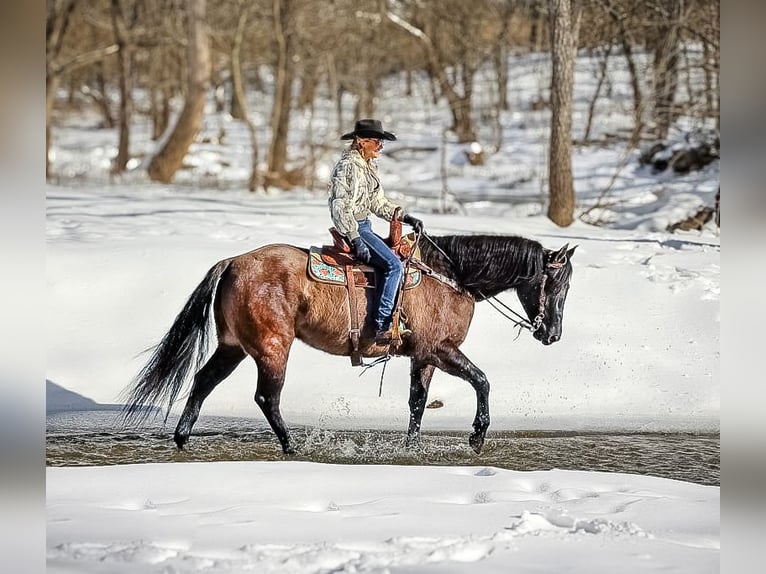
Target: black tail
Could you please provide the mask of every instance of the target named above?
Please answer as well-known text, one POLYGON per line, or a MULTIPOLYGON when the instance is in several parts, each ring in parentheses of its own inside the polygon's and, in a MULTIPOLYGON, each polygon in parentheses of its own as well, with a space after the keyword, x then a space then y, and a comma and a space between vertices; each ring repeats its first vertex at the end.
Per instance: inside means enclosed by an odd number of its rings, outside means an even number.
POLYGON ((209 270, 204 278, 191 295, 168 332, 156 347, 150 359, 123 393, 125 405, 123 409, 123 419, 125 423, 134 422, 144 422, 153 411, 150 407, 158 403, 169 402, 165 421, 172 406, 190 373, 198 371, 204 362, 207 349, 210 311, 217 282, 229 266, 231 258, 219 262, 209 270))

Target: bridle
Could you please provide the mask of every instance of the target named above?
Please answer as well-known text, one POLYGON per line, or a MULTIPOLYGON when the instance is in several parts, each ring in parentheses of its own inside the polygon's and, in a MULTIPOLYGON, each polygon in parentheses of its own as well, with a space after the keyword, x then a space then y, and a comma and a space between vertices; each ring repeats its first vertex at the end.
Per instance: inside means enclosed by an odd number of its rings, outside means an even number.
MULTIPOLYGON (((548 274, 546 271, 542 277, 540 288, 540 292, 538 300, 538 314, 530 327, 531 332, 534 333, 542 327, 542 322, 544 318, 545 305, 546 301, 545 286, 548 278, 548 274)), ((564 266, 565 262, 564 261, 546 262, 546 269, 558 269, 564 266)))
MULTIPOLYGON (((505 318, 511 321, 519 331, 516 338, 520 335, 522 329, 528 330, 533 334, 541 328, 544 319, 546 299, 545 287, 548 277, 547 269, 559 269, 565 265, 565 261, 552 261, 545 264, 546 270, 543 274, 540 285, 540 290, 538 298, 538 313, 532 322, 514 310, 495 296, 489 297, 480 292, 477 292, 497 311, 505 318), (515 318, 510 316, 498 307, 500 307, 515 316, 515 318)), ((446 259, 453 268, 455 267, 454 263, 450 257, 423 231, 422 236, 426 238, 446 259)), ((455 284, 450 279, 448 284, 455 284)), ((432 275, 438 275, 433 272, 432 275)))

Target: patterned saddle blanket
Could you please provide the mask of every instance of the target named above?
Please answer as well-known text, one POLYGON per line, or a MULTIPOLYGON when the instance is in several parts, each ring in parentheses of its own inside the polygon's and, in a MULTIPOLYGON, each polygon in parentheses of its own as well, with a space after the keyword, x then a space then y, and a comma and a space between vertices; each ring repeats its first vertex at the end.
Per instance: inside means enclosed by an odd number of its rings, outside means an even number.
MULTIPOLYGON (((346 286, 346 269, 347 265, 353 265, 354 278, 355 286, 375 288, 377 284, 377 274, 376 269, 370 266, 358 264, 347 253, 339 252, 332 246, 311 246, 309 250, 308 273, 309 277, 315 281, 342 286, 346 286)), ((418 268, 409 267, 404 286, 405 290, 417 287, 422 282, 422 272, 418 268)))

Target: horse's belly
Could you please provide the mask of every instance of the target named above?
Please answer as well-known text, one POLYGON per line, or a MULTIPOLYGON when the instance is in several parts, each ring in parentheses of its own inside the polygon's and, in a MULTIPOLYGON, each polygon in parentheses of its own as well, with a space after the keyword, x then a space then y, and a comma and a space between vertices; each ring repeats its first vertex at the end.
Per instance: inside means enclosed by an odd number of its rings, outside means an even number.
MULTIPOLYGON (((307 290, 305 304, 296 321, 296 336, 305 343, 310 346, 335 355, 350 355, 349 331, 351 327, 347 292, 344 287, 316 283, 312 283, 307 290)), ((360 328, 364 320, 363 314, 360 318, 360 328)))

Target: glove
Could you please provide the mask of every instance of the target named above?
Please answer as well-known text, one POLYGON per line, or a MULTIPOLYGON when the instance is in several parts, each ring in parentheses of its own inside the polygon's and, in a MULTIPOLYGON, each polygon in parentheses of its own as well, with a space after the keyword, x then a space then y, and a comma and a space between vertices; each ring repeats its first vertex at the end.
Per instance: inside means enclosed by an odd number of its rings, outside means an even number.
POLYGON ((355 258, 365 264, 369 264, 371 260, 371 254, 368 247, 364 242, 361 237, 357 236, 351 242, 353 251, 355 258))
POLYGON ((419 234, 423 232, 424 228, 423 222, 420 219, 416 218, 409 214, 405 214, 401 221, 409 225, 413 228, 415 232, 419 234))

